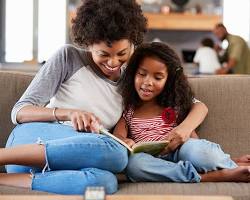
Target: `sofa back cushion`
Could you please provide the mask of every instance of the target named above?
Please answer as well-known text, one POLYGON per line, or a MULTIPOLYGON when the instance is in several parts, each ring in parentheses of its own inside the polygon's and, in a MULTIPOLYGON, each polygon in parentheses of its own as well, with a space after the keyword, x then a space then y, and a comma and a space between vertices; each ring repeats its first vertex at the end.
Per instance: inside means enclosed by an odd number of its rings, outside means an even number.
MULTIPOLYGON (((245 75, 227 75, 224 76, 189 77, 189 81, 197 99, 199 99, 207 105, 209 110, 208 115, 203 123, 197 130, 198 134, 201 138, 205 138, 220 144, 224 150, 234 156, 242 154, 250 153, 250 116, 250 76, 245 75)), ((0 72, 0 96, 1 94, 0 103, 0 147, 6 146, 5 145, 7 138, 14 126, 11 122, 10 113, 13 106, 23 93, 35 75, 25 73, 9 72, 0 72)))
POLYGON ((233 156, 237 156, 243 154, 250 153, 250 82, 250 76, 246 75, 228 75, 224 76, 214 76, 194 78, 188 78, 197 98, 206 104, 208 108, 208 115, 205 120, 198 129, 198 134, 201 138, 205 138, 220 144, 226 152, 230 153, 233 156))
POLYGON ((33 79, 34 75, 26 73, 20 72, 15 72, 1 71, 0 74, 0 147, 4 147, 6 143, 6 141, 10 133, 14 126, 11 121, 11 117, 10 115, 12 108, 17 101, 21 96, 31 81, 33 79))

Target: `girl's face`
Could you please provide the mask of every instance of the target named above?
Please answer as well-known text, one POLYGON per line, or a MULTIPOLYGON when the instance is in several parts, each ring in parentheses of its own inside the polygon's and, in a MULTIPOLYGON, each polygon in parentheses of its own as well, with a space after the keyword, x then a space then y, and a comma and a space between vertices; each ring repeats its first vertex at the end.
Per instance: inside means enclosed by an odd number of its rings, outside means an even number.
POLYGON ((168 77, 167 66, 162 62, 159 59, 151 57, 145 57, 139 65, 139 66, 136 72, 135 79, 135 88, 139 96, 142 101, 155 101, 157 96, 161 93, 165 86, 168 77))
POLYGON ((115 41, 109 46, 106 42, 94 43, 95 44, 89 46, 89 50, 91 51, 93 60, 104 75, 109 79, 114 81, 118 79, 120 76, 120 70, 122 65, 127 62, 131 55, 133 50, 133 45, 127 39, 123 39, 121 40, 115 41))

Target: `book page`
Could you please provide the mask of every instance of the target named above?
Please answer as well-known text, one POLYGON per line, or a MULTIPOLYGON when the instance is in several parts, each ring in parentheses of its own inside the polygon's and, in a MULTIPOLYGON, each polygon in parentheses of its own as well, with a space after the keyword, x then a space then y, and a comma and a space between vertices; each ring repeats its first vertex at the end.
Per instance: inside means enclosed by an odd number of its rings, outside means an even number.
POLYGON ((107 130, 103 128, 101 130, 100 128, 100 133, 108 136, 112 138, 128 149, 132 154, 137 153, 143 152, 146 153, 153 155, 157 155, 165 148, 166 148, 169 143, 170 142, 166 140, 162 141, 157 141, 141 142, 137 143, 132 146, 132 148, 129 146, 123 141, 119 138, 115 136, 107 130))
POLYGON ((166 148, 169 143, 169 141, 151 141, 147 142, 143 142, 137 143, 132 147, 133 151, 132 153, 138 153, 142 152, 150 154, 154 156, 155 155, 157 155, 161 153, 161 151, 162 151, 166 148))
POLYGON ((107 130, 103 128, 101 130, 100 128, 100 133, 101 133, 108 136, 112 138, 118 142, 125 147, 131 152, 133 151, 131 147, 129 146, 123 141, 117 137, 115 136, 107 130))

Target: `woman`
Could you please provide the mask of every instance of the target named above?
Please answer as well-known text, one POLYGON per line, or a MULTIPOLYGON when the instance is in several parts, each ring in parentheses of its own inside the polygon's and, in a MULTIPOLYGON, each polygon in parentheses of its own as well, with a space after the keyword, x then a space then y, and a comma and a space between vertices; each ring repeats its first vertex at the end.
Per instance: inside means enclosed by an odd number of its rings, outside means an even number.
MULTIPOLYGON (((133 51, 134 47, 142 43, 146 28, 146 20, 142 13, 140 6, 133 0, 84 0, 78 10, 72 26, 74 41, 80 48, 69 45, 63 47, 43 66, 21 98, 14 107, 12 113, 12 119, 15 124, 19 124, 13 131, 10 136, 5 149, 1 149, 0 164, 16 164, 25 166, 7 165, 7 172, 15 174, 0 174, 0 184, 19 186, 37 190, 63 194, 81 194, 89 186, 105 186, 106 193, 110 194, 117 191, 117 181, 114 173, 120 172, 126 167, 128 159, 126 149, 107 136, 96 134, 100 125, 110 130, 116 124, 122 113, 122 97, 117 91, 117 85, 124 67, 133 51), (31 168, 26 166, 35 166, 31 177, 29 172, 31 168)), ((183 137, 187 137, 188 130, 198 126, 206 114, 206 106, 201 103, 195 105, 186 119, 186 124, 177 135, 176 139, 171 146, 178 146, 183 137)))

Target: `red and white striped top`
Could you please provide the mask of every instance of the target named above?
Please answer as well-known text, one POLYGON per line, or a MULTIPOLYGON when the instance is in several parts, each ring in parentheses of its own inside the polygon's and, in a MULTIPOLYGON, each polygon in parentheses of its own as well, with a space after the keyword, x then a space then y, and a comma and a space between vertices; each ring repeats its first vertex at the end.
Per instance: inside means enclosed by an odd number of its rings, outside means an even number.
POLYGON ((123 116, 129 128, 129 133, 128 137, 132 139, 136 143, 140 142, 153 141, 165 140, 168 135, 173 128, 176 127, 176 121, 173 121, 173 122, 169 124, 164 121, 161 115, 156 117, 143 119, 141 118, 137 118, 133 117, 134 111, 131 107, 128 111, 124 112, 123 116))

